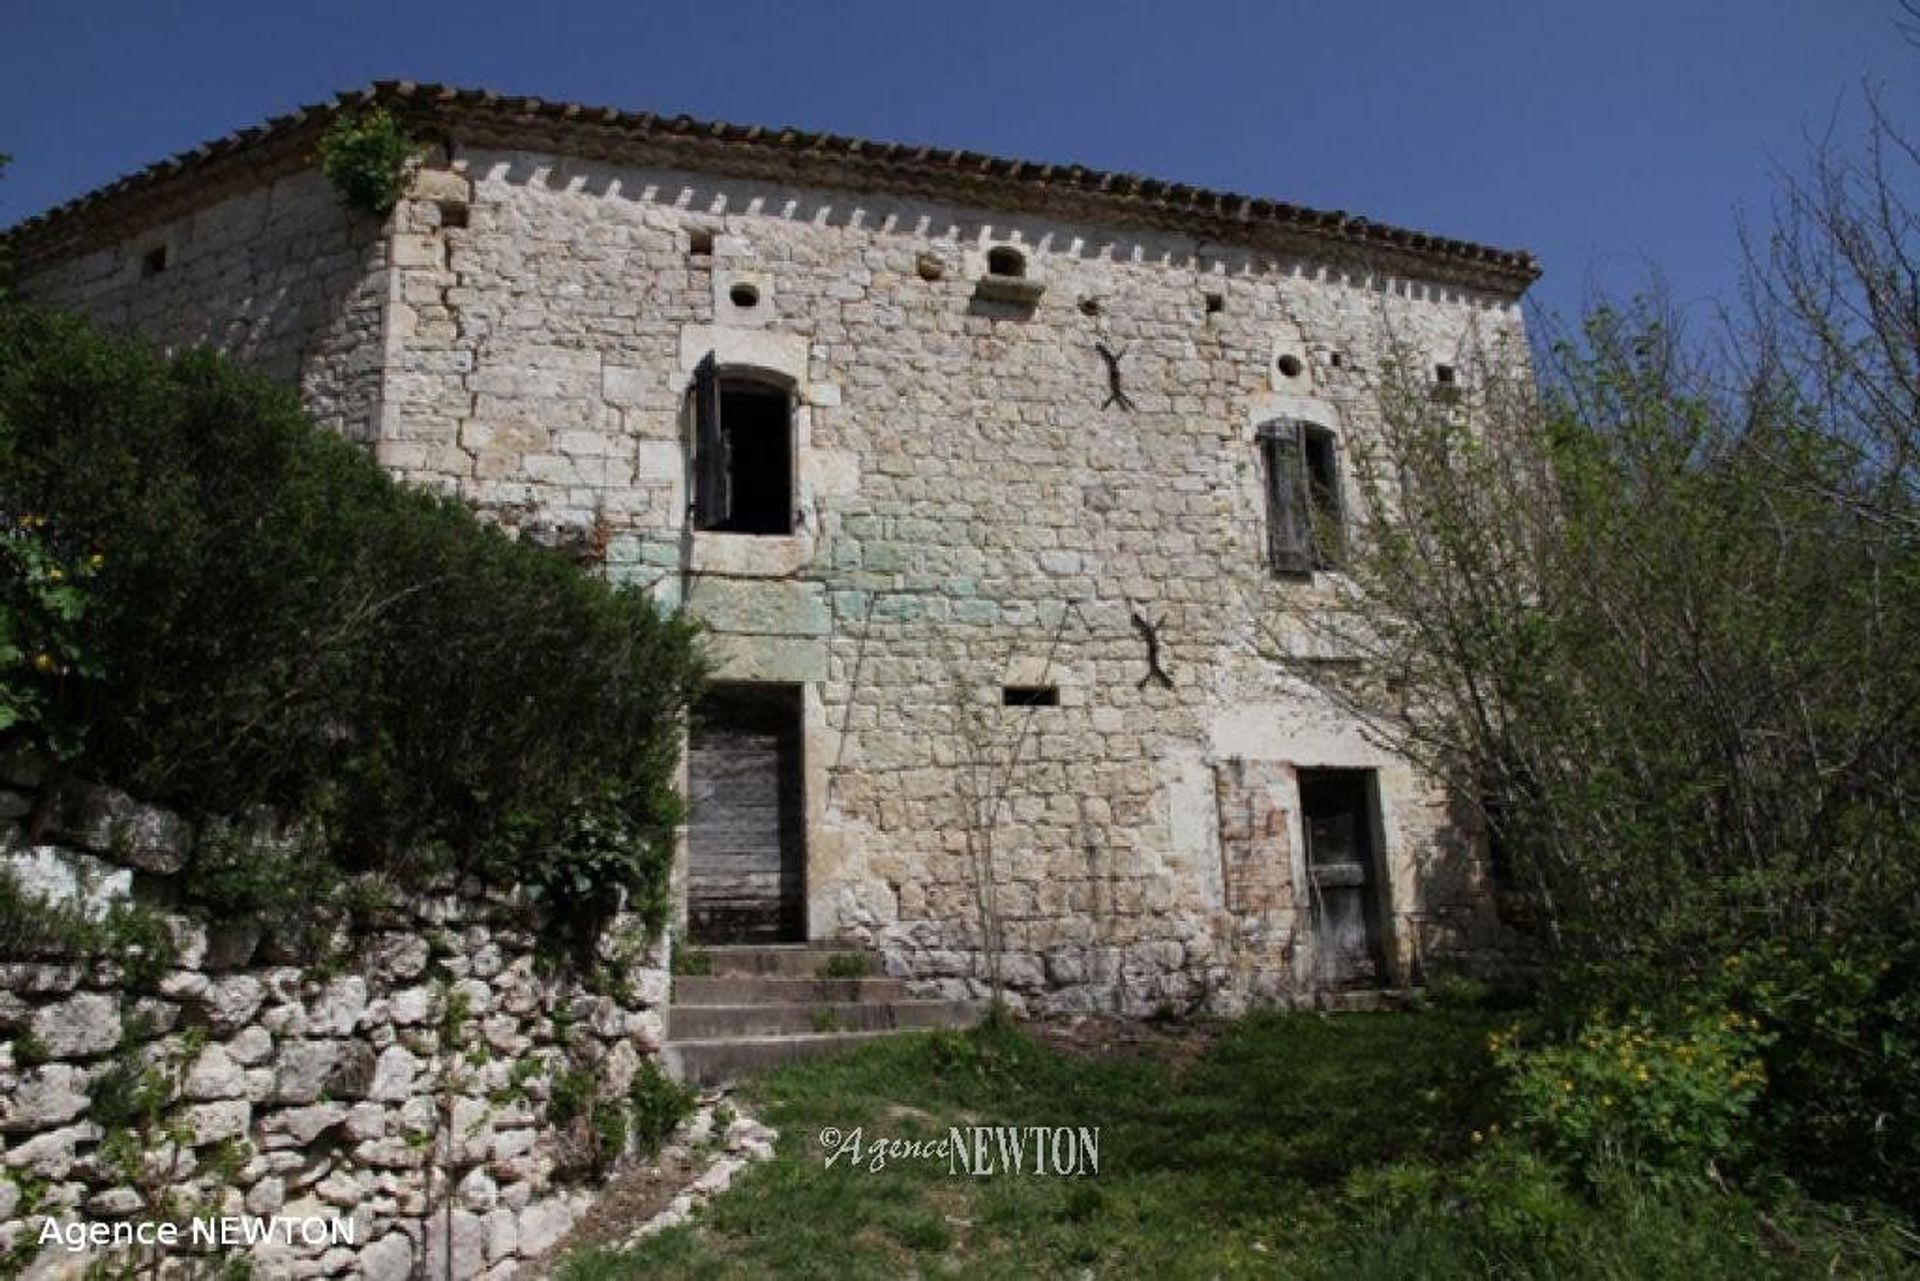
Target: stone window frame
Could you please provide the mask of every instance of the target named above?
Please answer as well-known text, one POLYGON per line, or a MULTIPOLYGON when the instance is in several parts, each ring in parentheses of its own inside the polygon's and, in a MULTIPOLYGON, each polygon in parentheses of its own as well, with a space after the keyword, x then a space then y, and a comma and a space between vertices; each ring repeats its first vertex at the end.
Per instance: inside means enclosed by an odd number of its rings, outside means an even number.
POLYGON ((801 524, 799 471, 801 462, 797 421, 800 398, 794 380, 779 372, 754 365, 722 364, 712 352, 697 365, 689 392, 691 427, 691 484, 687 515, 696 534, 766 538, 790 538, 801 524), (730 492, 737 478, 730 474, 734 447, 731 435, 727 432, 722 407, 730 390, 785 399, 786 519, 783 529, 719 528, 722 523, 732 523, 737 512, 730 492), (726 506, 727 514, 716 519, 711 509, 717 503, 726 506))
POLYGON ((816 544, 822 460, 812 446, 814 405, 836 403, 837 388, 810 381, 811 342, 806 336, 773 330, 727 326, 687 325, 681 329, 679 356, 672 382, 673 393, 681 406, 679 444, 684 470, 675 497, 689 546, 686 570, 695 573, 713 573, 749 577, 782 577, 794 575, 810 561, 816 544), (692 399, 695 371, 710 354, 721 371, 790 388, 795 524, 791 534, 739 534, 695 528, 691 508, 695 492, 692 399))

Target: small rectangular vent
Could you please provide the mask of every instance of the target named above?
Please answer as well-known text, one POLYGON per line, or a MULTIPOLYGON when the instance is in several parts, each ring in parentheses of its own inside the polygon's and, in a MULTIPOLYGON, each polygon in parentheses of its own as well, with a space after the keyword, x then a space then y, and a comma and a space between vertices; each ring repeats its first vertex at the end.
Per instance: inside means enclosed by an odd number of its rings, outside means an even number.
POLYGON ((1038 686, 1011 685, 1003 687, 1003 706, 1015 707, 1059 706, 1059 691, 1057 686, 1038 686))

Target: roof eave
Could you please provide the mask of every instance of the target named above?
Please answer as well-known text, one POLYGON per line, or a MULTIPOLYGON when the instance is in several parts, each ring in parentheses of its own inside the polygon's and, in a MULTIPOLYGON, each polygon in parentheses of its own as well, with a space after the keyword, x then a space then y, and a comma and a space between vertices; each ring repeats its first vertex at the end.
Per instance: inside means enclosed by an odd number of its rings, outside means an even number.
POLYGON ((1541 272, 1532 255, 1421 233, 1349 215, 1130 175, 790 129, 732 125, 402 81, 385 81, 244 129, 164 161, 15 225, 3 234, 21 270, 124 239, 139 225, 153 225, 209 203, 214 195, 312 166, 312 145, 337 115, 378 106, 392 111, 418 132, 466 144, 538 150, 816 186, 912 195, 954 204, 1042 213, 1075 220, 1147 228, 1463 286, 1517 299, 1541 272))

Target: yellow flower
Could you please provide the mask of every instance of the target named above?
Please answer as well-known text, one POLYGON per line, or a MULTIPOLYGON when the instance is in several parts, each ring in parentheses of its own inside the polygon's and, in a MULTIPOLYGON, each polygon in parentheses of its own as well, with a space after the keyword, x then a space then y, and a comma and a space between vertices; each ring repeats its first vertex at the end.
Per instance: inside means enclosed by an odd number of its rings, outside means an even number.
POLYGON ((62 581, 64 577, 64 573, 59 567, 55 566, 49 569, 47 574, 49 581, 56 582, 62 581))
POLYGON ((1475 1144, 1480 1144, 1483 1140, 1483 1136, 1481 1132, 1477 1130, 1471 1133, 1471 1142, 1475 1144))
POLYGON ((88 566, 92 569, 97 570, 103 567, 106 559, 103 553, 93 553, 88 560, 88 566))
POLYGON ((33 665, 36 671, 43 673, 51 672, 55 666, 55 661, 50 654, 43 652, 36 655, 33 661, 33 665))
POLYGON ((1571 1093, 1574 1088, 1574 1082, 1570 1079, 1562 1079, 1561 1086, 1563 1093, 1571 1093))

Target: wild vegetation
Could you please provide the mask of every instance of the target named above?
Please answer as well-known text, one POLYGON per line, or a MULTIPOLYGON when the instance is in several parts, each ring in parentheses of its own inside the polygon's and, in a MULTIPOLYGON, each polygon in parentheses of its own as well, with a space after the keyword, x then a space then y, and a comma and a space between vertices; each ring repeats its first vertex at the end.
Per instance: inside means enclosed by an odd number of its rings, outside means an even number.
POLYGON ((196 901, 224 915, 303 912, 348 873, 373 873, 399 884, 456 872, 530 889, 583 937, 623 903, 654 925, 664 921, 681 716, 701 676, 693 628, 636 591, 611 587, 555 552, 513 541, 455 500, 397 485, 362 449, 310 425, 291 394, 204 351, 167 357, 142 344, 102 337, 79 322, 8 305, 0 314, 0 730, 8 744, 46 751, 66 774, 110 784, 200 820, 267 808, 279 819, 273 840, 259 839, 258 824, 205 823, 185 880, 196 901))
POLYGON ((671 1229, 633 1250, 579 1253, 556 1269, 565 1281, 650 1277, 1382 1277, 1816 1277, 1911 1272, 1897 1222, 1831 1210, 1778 1190, 1767 1199, 1702 1179, 1654 1181, 1612 1172, 1585 1186, 1509 1129, 1502 1071, 1488 1044, 1513 1018, 1497 1008, 1451 1008, 1390 1015, 1256 1015, 1227 1026, 1190 1064, 1155 1054, 1091 1056, 1061 1050, 1001 1023, 972 1033, 906 1034, 836 1060, 790 1065, 755 1085, 756 1112, 782 1132, 775 1161, 746 1173, 694 1224, 671 1229), (1098 1174, 966 1176, 940 1157, 890 1159, 878 1170, 820 1144, 821 1133, 930 1142, 974 1125, 1098 1126, 1098 1174))
POLYGON ((344 114, 336 118, 316 146, 321 168, 348 206, 382 218, 393 209, 405 190, 409 166, 423 150, 390 113, 379 108, 358 115, 344 114))
POLYGON ((1358 450, 1343 607, 1313 621, 1356 662, 1310 675, 1383 737, 1480 801, 1510 905, 1535 928, 1547 1009, 1504 1055, 1523 1089, 1526 1120, 1564 1160, 1757 1176, 1786 1171, 1824 1193, 1920 1206, 1920 825, 1920 203, 1920 154, 1882 115, 1860 155, 1821 152, 1806 177, 1784 176, 1776 229, 1751 241, 1743 310, 1691 332, 1652 300, 1592 310, 1578 334, 1549 334, 1538 355, 1539 391, 1507 352, 1482 351, 1465 396, 1438 400, 1410 376, 1385 379, 1385 430, 1358 450))

